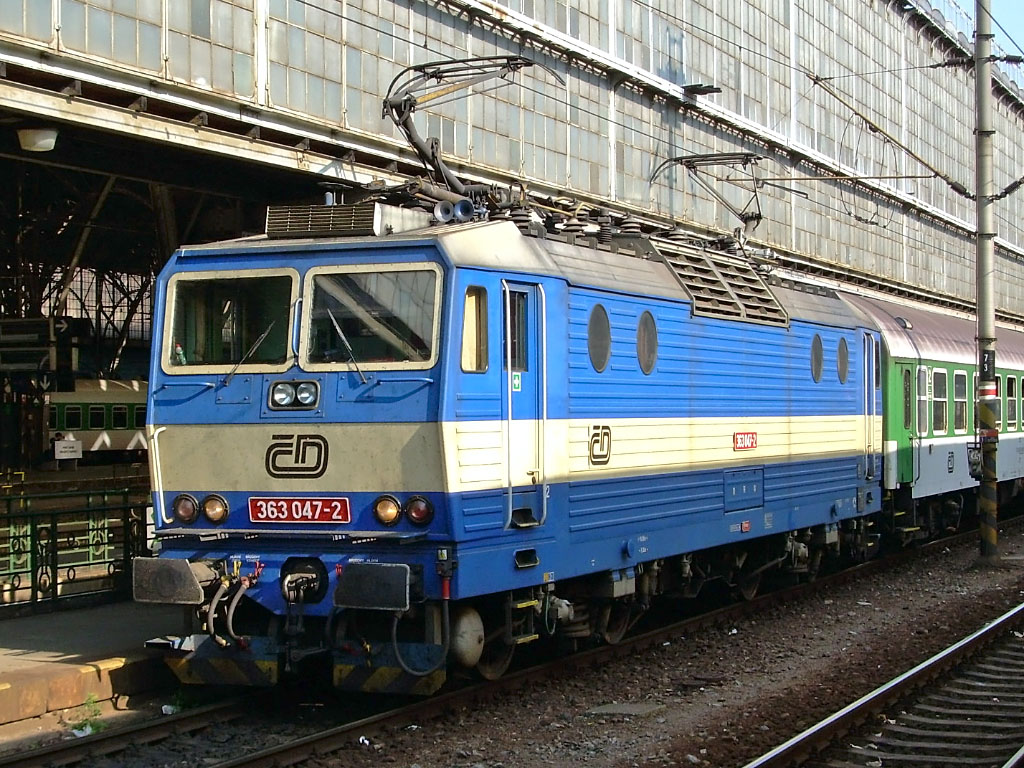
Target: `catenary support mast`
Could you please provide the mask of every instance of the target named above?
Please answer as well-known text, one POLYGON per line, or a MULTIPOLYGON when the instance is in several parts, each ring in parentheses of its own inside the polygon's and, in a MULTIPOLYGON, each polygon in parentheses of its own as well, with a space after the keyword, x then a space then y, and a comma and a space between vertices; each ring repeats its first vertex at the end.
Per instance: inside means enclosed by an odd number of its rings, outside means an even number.
POLYGON ((998 561, 997 505, 998 501, 996 464, 998 443, 997 414, 1000 402, 997 390, 994 290, 994 241, 995 235, 993 185, 992 60, 992 22, 988 0, 976 0, 975 73, 977 122, 976 146, 977 257, 976 261, 979 382, 977 395, 976 418, 982 453, 982 473, 979 498, 980 540, 980 558, 983 563, 992 564, 998 561))

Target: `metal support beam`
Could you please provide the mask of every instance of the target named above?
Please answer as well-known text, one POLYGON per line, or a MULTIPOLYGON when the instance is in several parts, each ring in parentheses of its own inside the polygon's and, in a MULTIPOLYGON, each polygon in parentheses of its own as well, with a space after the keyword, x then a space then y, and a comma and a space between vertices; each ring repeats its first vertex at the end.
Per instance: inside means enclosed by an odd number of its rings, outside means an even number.
POLYGON ((130 326, 143 300, 149 296, 152 283, 152 276, 147 276, 132 299, 127 311, 124 321, 120 329, 113 353, 107 368, 108 375, 113 375, 118 366, 128 339, 130 326))
POLYGON ((59 295, 51 314, 55 317, 65 314, 67 298, 70 292, 73 279, 89 238, 95 222, 118 178, 110 175, 106 180, 97 197, 88 219, 84 225, 63 278, 59 295))

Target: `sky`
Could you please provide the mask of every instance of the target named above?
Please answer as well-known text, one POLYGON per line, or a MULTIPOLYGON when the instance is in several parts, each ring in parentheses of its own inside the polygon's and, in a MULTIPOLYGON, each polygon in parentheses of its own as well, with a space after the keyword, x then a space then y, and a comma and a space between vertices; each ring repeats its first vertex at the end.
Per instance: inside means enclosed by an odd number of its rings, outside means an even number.
MULTIPOLYGON (((993 24, 993 30, 997 36, 997 40, 1008 54, 1024 55, 1018 48, 1024 49, 1024 0, 990 0, 990 8, 992 16, 995 22, 1002 26, 1016 44, 1006 39, 999 27, 993 24)), ((968 8, 973 16, 974 3, 961 0, 962 6, 968 8)))

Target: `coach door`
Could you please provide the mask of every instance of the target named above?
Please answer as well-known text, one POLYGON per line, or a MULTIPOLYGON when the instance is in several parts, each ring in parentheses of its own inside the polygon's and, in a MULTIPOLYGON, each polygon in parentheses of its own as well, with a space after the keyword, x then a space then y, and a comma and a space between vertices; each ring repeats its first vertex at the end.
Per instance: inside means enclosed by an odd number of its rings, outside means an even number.
POLYGON ((547 492, 545 472, 544 437, 547 414, 547 351, 546 347, 545 298, 543 287, 538 284, 515 283, 503 280, 503 417, 505 422, 507 483, 505 528, 530 528, 542 525, 546 516, 547 492))
POLYGON ((897 453, 898 484, 912 482, 916 479, 917 455, 920 442, 917 431, 916 416, 918 396, 915 387, 915 370, 913 366, 901 363, 896 366, 902 402, 898 418, 896 434, 899 435, 897 453))

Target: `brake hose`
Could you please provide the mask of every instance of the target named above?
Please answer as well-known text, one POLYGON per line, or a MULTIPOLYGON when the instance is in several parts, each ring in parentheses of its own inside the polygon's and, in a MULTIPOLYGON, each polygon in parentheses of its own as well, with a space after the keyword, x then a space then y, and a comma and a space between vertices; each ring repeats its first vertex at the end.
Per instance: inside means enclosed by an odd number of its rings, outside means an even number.
POLYGON ((228 607, 226 622, 226 626, 229 637, 241 644, 244 639, 237 635, 233 627, 233 622, 235 610, 241 599, 249 587, 248 578, 243 578, 228 607))
POLYGON ((222 580, 213 598, 207 611, 207 630, 210 637, 213 640, 221 647, 225 647, 229 645, 228 641, 216 633, 214 624, 215 614, 218 604, 229 587, 229 583, 222 580))
POLYGON ((439 661, 426 670, 414 670, 407 665, 401 654, 398 646, 397 631, 402 612, 394 612, 391 630, 391 636, 393 651, 399 667, 408 674, 417 677, 423 677, 436 671, 445 663, 450 645, 450 610, 449 606, 450 596, 450 579, 444 578, 442 582, 442 650, 439 661))

